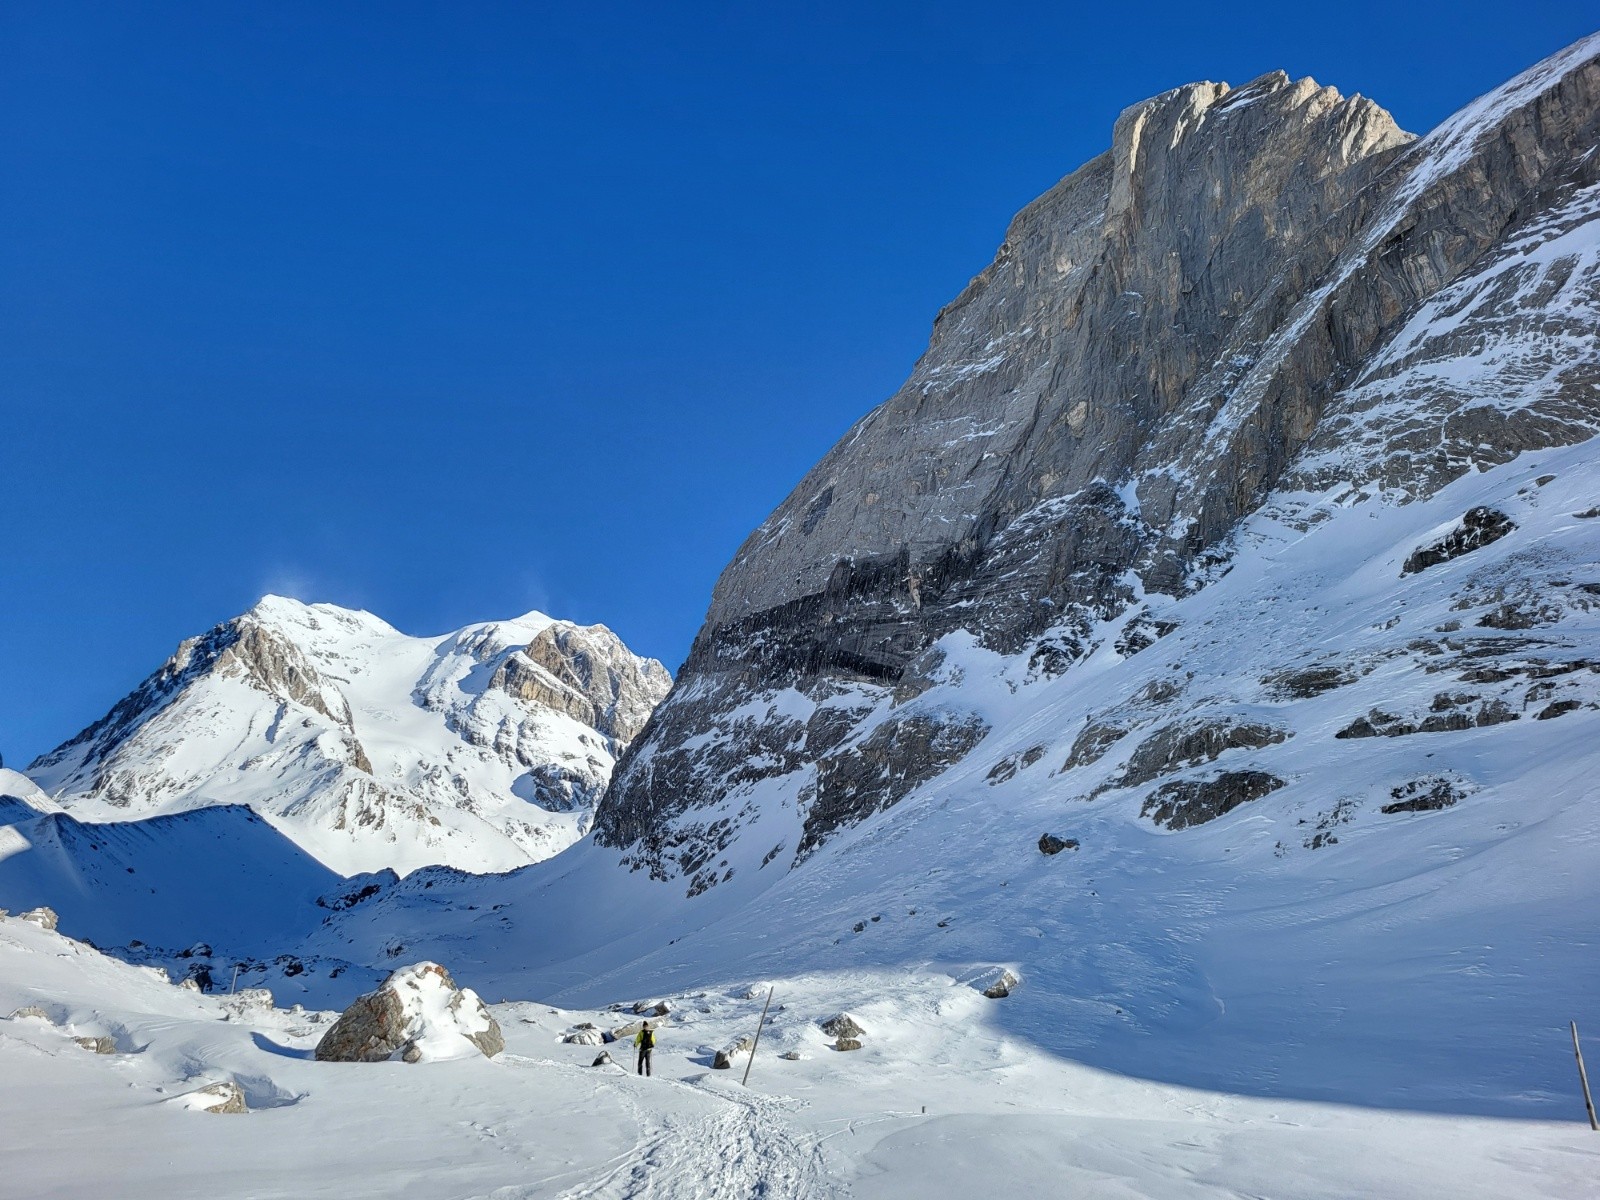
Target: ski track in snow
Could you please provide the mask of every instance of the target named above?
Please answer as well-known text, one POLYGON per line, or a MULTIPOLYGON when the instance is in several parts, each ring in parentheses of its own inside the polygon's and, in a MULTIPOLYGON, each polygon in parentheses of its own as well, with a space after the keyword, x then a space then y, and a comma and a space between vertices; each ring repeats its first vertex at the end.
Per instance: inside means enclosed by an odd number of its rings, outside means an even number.
MULTIPOLYGON (((557 1194, 560 1200, 795 1200, 820 1194, 820 1155, 781 1118, 778 1103, 755 1094, 713 1094, 717 1103, 709 1115, 687 1117, 663 1110, 658 1099, 642 1091, 662 1087, 699 1091, 677 1080, 640 1080, 644 1088, 618 1087, 616 1093, 642 1130, 634 1146, 596 1175, 557 1194)), ((495 1192, 493 1200, 517 1200, 535 1193, 495 1192)))

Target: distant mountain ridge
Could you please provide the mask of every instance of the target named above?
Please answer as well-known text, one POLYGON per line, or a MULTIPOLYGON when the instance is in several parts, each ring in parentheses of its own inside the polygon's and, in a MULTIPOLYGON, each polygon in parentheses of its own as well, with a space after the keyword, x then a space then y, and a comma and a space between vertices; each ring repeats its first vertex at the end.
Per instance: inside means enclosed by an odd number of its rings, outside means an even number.
POLYGON ((222 804, 243 804, 260 813, 324 864, 344 874, 438 864, 478 871, 505 870, 549 857, 583 835, 615 761, 671 684, 661 663, 635 655, 605 626, 580 627, 536 612, 431 638, 408 637, 369 613, 269 596, 246 613, 184 642, 162 667, 84 732, 29 765, 27 775, 80 820, 125 820, 222 804))

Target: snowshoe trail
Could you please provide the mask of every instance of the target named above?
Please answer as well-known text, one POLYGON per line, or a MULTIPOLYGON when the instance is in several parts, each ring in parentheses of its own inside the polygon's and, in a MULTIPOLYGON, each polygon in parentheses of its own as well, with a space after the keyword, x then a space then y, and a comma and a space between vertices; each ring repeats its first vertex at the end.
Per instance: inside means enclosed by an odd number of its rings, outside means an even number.
POLYGON ((637 1121, 642 1134, 632 1152, 610 1163, 596 1175, 559 1193, 559 1200, 794 1200, 824 1193, 820 1152, 812 1139, 790 1125, 779 1103, 761 1096, 733 1096, 669 1080, 656 1080, 652 1086, 670 1089, 673 1099, 660 1107, 634 1094, 636 1087, 618 1088, 617 1096, 637 1121), (681 1110, 683 1092, 691 1093, 700 1108, 708 1102, 717 1106, 706 1114, 681 1110))

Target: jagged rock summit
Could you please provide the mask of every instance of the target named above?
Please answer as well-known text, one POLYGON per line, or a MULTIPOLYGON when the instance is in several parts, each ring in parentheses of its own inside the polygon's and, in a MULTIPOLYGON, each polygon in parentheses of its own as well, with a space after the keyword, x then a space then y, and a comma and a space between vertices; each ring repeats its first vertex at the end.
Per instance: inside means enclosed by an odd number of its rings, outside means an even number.
POLYGON ((581 627, 536 613, 430 638, 407 637, 370 613, 268 595, 250 611, 181 644, 171 659, 98 722, 29 766, 28 773, 61 806, 83 820, 123 820, 233 802, 254 808, 326 864, 343 873, 443 864, 479 871, 508 869, 551 856, 583 834, 617 758, 671 684, 662 664, 635 655, 605 626, 581 627))
MULTIPOLYGON (((1415 140, 1373 102, 1275 72, 1241 87, 1193 83, 1133 106, 1117 121, 1108 148, 1017 215, 995 258, 936 319, 929 347, 902 389, 854 426, 742 546, 717 583, 708 616, 673 692, 621 762, 596 819, 596 839, 659 879, 687 878, 691 895, 728 880, 742 867, 781 869, 992 744, 996 717, 961 687, 963 646, 992 655, 1013 689, 1065 676, 1099 653, 1130 659, 1175 627, 1161 612, 1232 567, 1249 518, 1302 535, 1340 506, 1409 504, 1533 450, 1582 442, 1600 430, 1600 250, 1600 35, 1570 46, 1415 140), (765 857, 730 849, 758 821, 765 857)), ((1092 763, 1134 723, 1167 706, 1195 704, 1198 690, 1178 681, 1101 726, 1075 767, 1092 763)), ((1262 795, 1284 781, 1262 782, 1216 784, 1229 799, 1262 795)), ((1049 737, 994 766, 1016 775, 1024 755, 1053 754, 1049 737)), ((1159 811, 1190 809, 1167 796, 1159 811)))

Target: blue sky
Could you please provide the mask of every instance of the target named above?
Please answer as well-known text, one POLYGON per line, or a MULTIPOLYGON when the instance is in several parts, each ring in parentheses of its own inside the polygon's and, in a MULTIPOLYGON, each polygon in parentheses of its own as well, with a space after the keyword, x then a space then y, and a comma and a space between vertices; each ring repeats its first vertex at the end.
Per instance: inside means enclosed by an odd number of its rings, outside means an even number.
POLYGON ((636 649, 677 665, 700 623, 715 577, 742 539, 854 420, 895 390, 924 344, 933 315, 991 256, 1013 211, 1105 146, 1120 108, 1187 80, 1245 81, 1275 67, 1376 98, 1415 132, 1599 24, 1589 3, 1486 4, 1190 5, 726 4, 347 3, 174 4, 12 0, 0 21, 0 463, 0 755, 17 767, 100 715, 187 637, 246 608, 267 590, 371 609, 408 633, 431 633, 532 609, 613 627, 636 649))

